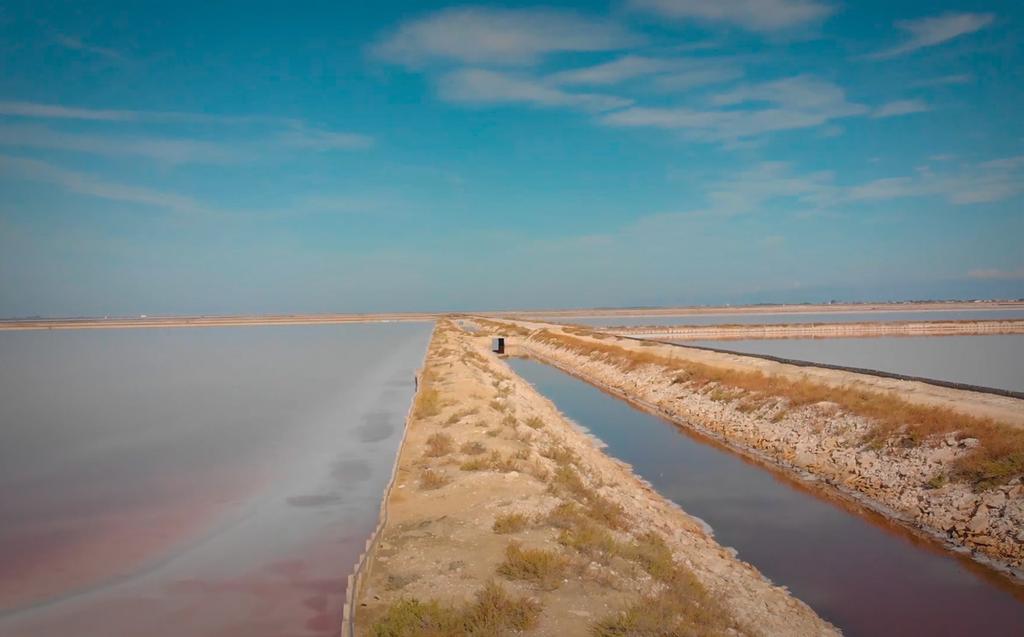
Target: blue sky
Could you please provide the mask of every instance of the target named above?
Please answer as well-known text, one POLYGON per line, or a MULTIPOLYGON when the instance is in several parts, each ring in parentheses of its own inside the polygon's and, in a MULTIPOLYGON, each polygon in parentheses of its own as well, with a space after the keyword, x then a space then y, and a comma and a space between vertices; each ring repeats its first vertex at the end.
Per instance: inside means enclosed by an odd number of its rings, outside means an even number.
POLYGON ((9 2, 0 7, 0 316, 402 310, 814 301, 828 299, 1024 296, 1024 122, 1024 5, 1018 2, 835 2, 828 0, 624 0, 613 2, 528 4, 360 3, 103 3, 9 2))

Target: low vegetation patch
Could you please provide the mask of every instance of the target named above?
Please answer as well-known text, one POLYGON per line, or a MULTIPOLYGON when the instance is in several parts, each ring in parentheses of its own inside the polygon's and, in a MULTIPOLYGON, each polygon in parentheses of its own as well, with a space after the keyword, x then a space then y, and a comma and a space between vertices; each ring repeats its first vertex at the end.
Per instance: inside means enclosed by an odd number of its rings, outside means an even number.
POLYGON ((574 451, 563 445, 549 445, 539 452, 542 456, 552 460, 559 465, 577 464, 579 461, 579 457, 574 451))
POLYGON ((439 392, 435 389, 426 385, 426 380, 418 393, 415 402, 414 413, 417 418, 426 418, 434 416, 440 412, 441 404, 439 392))
POLYGON ((457 423, 464 418, 470 416, 477 414, 480 410, 477 408, 469 408, 453 413, 444 423, 449 426, 457 423))
POLYGON ((493 524, 492 528, 495 533, 505 534, 518 532, 526 528, 529 521, 528 517, 520 513, 512 513, 508 514, 503 514, 498 516, 493 524))
POLYGON ((505 413, 507 406, 505 402, 497 399, 493 399, 488 403, 491 409, 500 413, 505 413))
POLYGON ((460 452, 467 455, 479 455, 487 451, 487 447, 479 441, 471 441, 463 444, 460 448, 460 452))
POLYGON ((535 627, 543 608, 539 602, 528 597, 517 597, 510 594, 500 585, 493 581, 486 584, 476 595, 475 600, 461 607, 445 606, 434 600, 423 602, 413 599, 403 599, 392 604, 374 624, 371 630, 373 637, 490 637, 528 630, 535 627))
POLYGON ((438 457, 446 455, 452 452, 454 448, 454 440, 449 434, 443 433, 434 433, 426 440, 426 446, 425 455, 431 457, 438 457))
POLYGON ((465 471, 484 471, 490 469, 490 463, 487 458, 479 457, 475 457, 463 462, 460 466, 460 470, 465 471))
POLYGON ((509 579, 528 581, 541 588, 549 590, 559 586, 568 566, 568 560, 561 554, 543 549, 523 548, 521 544, 513 541, 506 548, 505 560, 498 566, 497 572, 509 579))
POLYGON ((444 471, 438 471, 428 468, 423 470, 420 477, 420 487, 424 490, 431 490, 440 488, 450 483, 451 479, 444 471))
POLYGON ((542 419, 536 416, 533 416, 525 420, 524 424, 533 429, 538 430, 544 427, 544 423, 542 419))
POLYGON ((492 471, 506 473, 522 470, 520 452, 512 453, 504 457, 499 451, 494 450, 487 456, 477 456, 466 460, 460 466, 460 470, 465 471, 492 471))
POLYGON ((605 563, 613 556, 622 554, 624 552, 621 546, 607 529, 585 518, 576 521, 559 534, 558 542, 592 559, 596 559, 605 563))

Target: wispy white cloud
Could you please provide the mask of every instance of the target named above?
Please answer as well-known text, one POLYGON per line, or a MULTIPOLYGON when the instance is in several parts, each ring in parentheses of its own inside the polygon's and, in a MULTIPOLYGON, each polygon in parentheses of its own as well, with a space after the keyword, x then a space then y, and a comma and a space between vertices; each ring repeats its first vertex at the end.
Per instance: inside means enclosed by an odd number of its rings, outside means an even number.
POLYGON ((908 33, 909 39, 902 44, 865 56, 866 59, 885 59, 897 57, 921 49, 938 45, 962 36, 977 32, 993 23, 995 15, 991 13, 947 13, 941 15, 911 20, 900 21, 895 24, 898 28, 908 33))
POLYGON ((531 77, 511 74, 482 69, 471 68, 457 70, 442 76, 439 82, 439 92, 442 98, 451 102, 486 104, 518 103, 544 107, 567 107, 593 111, 604 111, 627 106, 632 102, 622 98, 601 94, 568 92, 531 77))
POLYGON ((913 83, 912 86, 919 87, 943 86, 967 84, 973 81, 973 76, 969 74, 953 74, 920 80, 913 83))
POLYGON ((761 102, 801 110, 819 110, 842 115, 864 113, 864 106, 849 103, 846 99, 844 90, 832 82, 809 75, 799 75, 791 77, 762 83, 743 85, 714 96, 713 102, 720 105, 732 105, 755 102, 761 102))
POLYGON ((66 49, 83 52, 117 62, 123 62, 128 59, 119 52, 113 49, 92 45, 85 42, 80 38, 63 34, 58 34, 53 38, 56 44, 66 49))
POLYGON ((560 52, 583 52, 616 50, 640 42, 641 38, 618 24, 573 12, 550 9, 514 9, 475 7, 461 7, 442 10, 407 22, 372 46, 369 52, 375 57, 415 68, 433 60, 477 64, 522 65, 536 62, 545 55, 560 52))
POLYGON ((6 175, 56 186, 68 191, 97 198, 141 205, 175 212, 194 213, 209 212, 193 198, 173 193, 110 182, 88 174, 66 170, 42 161, 0 154, 0 171, 6 175))
POLYGON ((657 77, 654 81, 656 87, 667 92, 682 91, 703 86, 707 86, 726 83, 743 77, 744 73, 743 69, 736 65, 725 63, 719 64, 713 63, 675 72, 657 77))
POLYGON ((712 97, 712 103, 720 108, 713 109, 634 107, 605 115, 601 121, 609 126, 640 127, 654 127, 678 130, 695 139, 711 141, 735 141, 779 131, 816 127, 840 118, 865 114, 869 110, 865 106, 847 101, 843 89, 831 82, 804 75, 765 83, 739 86, 712 97))
POLYGON ((907 99, 905 100, 898 100, 889 102, 877 108, 872 112, 871 117, 876 118, 885 118, 923 112, 931 110, 930 106, 922 100, 916 99, 907 99))
POLYGON ((779 200, 789 200, 794 206, 793 212, 817 210, 828 204, 834 196, 833 173, 824 171, 800 175, 794 174, 786 162, 765 162, 717 182, 706 194, 708 204, 701 212, 709 214, 729 216, 760 212, 765 204, 779 200))
POLYGON ((735 25, 751 31, 768 32, 790 29, 825 19, 835 11, 835 6, 816 0, 629 0, 632 8, 672 19, 690 19, 735 25))
POLYGON ((140 111, 80 108, 40 103, 17 101, 0 101, 0 115, 5 116, 46 119, 62 119, 92 121, 139 121, 146 116, 140 111))
POLYGON ((639 78, 653 78, 654 86, 663 91, 676 91, 725 82, 742 77, 744 71, 732 62, 712 59, 651 57, 629 54, 604 63, 586 67, 569 69, 549 75, 546 80, 557 84, 570 85, 608 86, 639 78))
POLYGON ((549 79, 555 83, 571 85, 611 85, 639 77, 663 73, 669 71, 679 69, 683 64, 683 60, 666 59, 647 57, 636 55, 626 55, 615 60, 588 67, 571 69, 550 75, 549 79))
POLYGON ((209 163, 220 163, 238 160, 243 156, 236 150, 222 144, 200 140, 118 135, 87 135, 55 130, 40 126, 0 125, 0 145, 8 146, 62 150, 109 156, 135 156, 173 164, 194 162, 209 163))
POLYGON ((938 173, 923 168, 913 175, 881 178, 857 184, 842 185, 836 182, 834 173, 825 170, 799 174, 790 164, 783 162, 764 162, 734 173, 712 183, 703 193, 705 204, 685 213, 669 213, 678 216, 730 216, 761 213, 782 202, 787 213, 803 216, 835 213, 855 204, 875 203, 914 198, 939 198, 953 205, 968 205, 1002 200, 1024 192, 1024 155, 950 168, 938 173))
POLYGON ((1017 156, 973 164, 966 164, 944 168, 938 173, 926 168, 920 169, 915 175, 883 178, 846 188, 841 194, 841 200, 850 202, 891 200, 900 198, 933 197, 940 198, 951 204, 964 205, 990 203, 1007 199, 1024 192, 1024 156, 1017 156))
POLYGON ((301 126, 293 126, 279 134, 276 139, 280 144, 300 149, 319 151, 344 150, 357 150, 369 148, 374 145, 374 139, 367 135, 345 132, 337 132, 301 126))
POLYGON ((174 163, 190 161, 226 161, 243 156, 239 148, 275 145, 314 151, 355 150, 370 148, 375 140, 367 135, 352 132, 327 130, 311 126, 297 118, 258 115, 223 115, 187 112, 95 109, 19 101, 0 101, 0 117, 27 119, 145 125, 186 124, 213 127, 249 128, 250 132, 246 141, 235 143, 231 149, 225 144, 200 140, 138 136, 78 134, 37 127, 0 126, 0 144, 81 151, 109 155, 134 155, 174 163))

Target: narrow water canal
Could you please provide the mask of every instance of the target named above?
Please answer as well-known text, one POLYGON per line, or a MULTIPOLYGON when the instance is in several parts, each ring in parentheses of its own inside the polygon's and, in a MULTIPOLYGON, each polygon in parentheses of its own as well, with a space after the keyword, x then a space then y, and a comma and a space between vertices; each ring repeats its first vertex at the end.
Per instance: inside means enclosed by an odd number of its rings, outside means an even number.
POLYGON ((1024 587, 1015 586, 966 559, 947 553, 870 514, 860 515, 783 477, 643 411, 557 369, 529 360, 511 359, 510 366, 556 404, 562 412, 607 444, 607 453, 629 463, 662 494, 713 527, 718 542, 736 549, 740 558, 752 564, 777 584, 784 586, 849 635, 961 635, 1024 635, 1024 587))

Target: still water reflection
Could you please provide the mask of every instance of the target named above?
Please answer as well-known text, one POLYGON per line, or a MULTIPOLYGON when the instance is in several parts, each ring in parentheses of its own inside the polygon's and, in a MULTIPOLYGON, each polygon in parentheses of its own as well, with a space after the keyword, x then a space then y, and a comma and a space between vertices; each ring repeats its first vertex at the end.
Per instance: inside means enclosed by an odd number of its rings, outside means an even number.
POLYGON ((337 630, 346 578, 377 517, 380 498, 390 470, 431 326, 425 324, 167 329, 0 333, 0 636, 70 634, 84 637, 230 635, 262 636, 334 634, 337 630))
POLYGON ((720 544, 737 548, 740 558, 751 563, 777 584, 788 586, 793 593, 850 635, 954 635, 1019 636, 1024 625, 1024 591, 970 562, 938 550, 886 524, 876 516, 855 514, 769 471, 671 425, 558 370, 530 360, 511 360, 509 364, 568 415, 607 444, 608 453, 629 463, 662 494, 711 525, 720 544))

